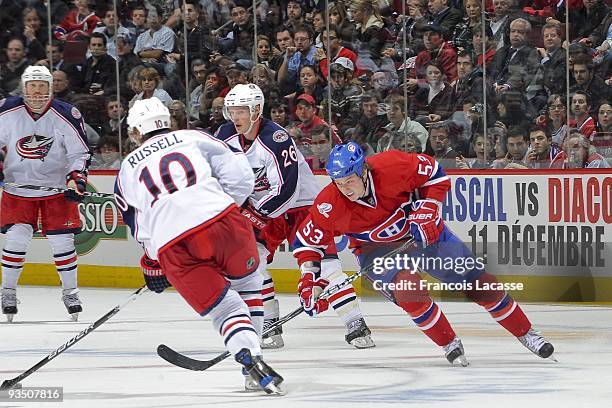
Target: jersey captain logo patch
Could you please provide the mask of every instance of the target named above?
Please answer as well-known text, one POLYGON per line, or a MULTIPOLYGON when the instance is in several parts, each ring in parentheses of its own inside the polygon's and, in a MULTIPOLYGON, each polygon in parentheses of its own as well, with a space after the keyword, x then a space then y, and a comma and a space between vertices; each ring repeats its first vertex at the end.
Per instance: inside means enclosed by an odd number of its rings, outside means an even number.
POLYGON ((329 218, 329 212, 331 212, 333 207, 332 206, 330 203, 320 203, 322 204, 318 204, 317 207, 318 211, 326 218, 329 218))
POLYGON ((53 137, 47 137, 35 134, 33 135, 24 137, 18 140, 16 144, 16 152, 24 159, 38 159, 43 160, 48 154, 54 141, 53 137))
POLYGON ((398 240, 410 233, 410 225, 407 219, 408 215, 403 208, 399 207, 394 214, 374 229, 369 232, 369 237, 371 241, 378 242, 389 242, 398 240))

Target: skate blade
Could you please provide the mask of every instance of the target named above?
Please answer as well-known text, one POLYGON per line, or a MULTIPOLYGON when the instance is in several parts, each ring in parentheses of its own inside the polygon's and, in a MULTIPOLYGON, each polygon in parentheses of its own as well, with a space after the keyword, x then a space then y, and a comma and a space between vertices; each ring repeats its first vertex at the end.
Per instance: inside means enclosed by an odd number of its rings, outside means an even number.
POLYGON ((262 340, 261 347, 263 349, 280 349, 284 347, 284 342, 281 336, 279 335, 272 335, 266 339, 262 340), (266 340, 270 340, 267 343, 266 340))
POLYGON ((555 355, 553 354, 552 354, 546 359, 549 359, 556 363, 560 363, 559 362, 555 355))
POLYGON ((470 364, 466 357, 463 355, 459 355, 451 364, 451 365, 456 366, 466 367, 470 364))
POLYGON ((358 349, 363 349, 376 347, 376 345, 373 341, 369 335, 361 338, 357 338, 351 341, 351 345, 358 349))
POLYGON ((268 384, 263 390, 265 391, 267 395, 274 396, 284 396, 286 393, 278 386, 273 383, 268 384))
POLYGON ((76 322, 78 321, 79 312, 74 313, 70 314, 70 317, 71 321, 76 322))
POLYGON ((6 314, 6 319, 8 323, 12 323, 13 321, 13 319, 15 315, 13 314, 6 314))

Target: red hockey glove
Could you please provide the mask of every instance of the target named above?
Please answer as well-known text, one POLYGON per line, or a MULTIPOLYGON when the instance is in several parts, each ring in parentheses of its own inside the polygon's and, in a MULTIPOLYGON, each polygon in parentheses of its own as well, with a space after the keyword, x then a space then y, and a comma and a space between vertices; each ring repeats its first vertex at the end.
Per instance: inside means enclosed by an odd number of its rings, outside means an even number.
POLYGON ((69 190, 64 192, 64 196, 67 200, 72 201, 78 202, 82 201, 83 197, 83 193, 85 192, 87 184, 87 177, 86 173, 81 172, 77 171, 72 171, 66 176, 67 181, 66 183, 69 190))
POLYGON ((440 218, 439 208, 439 204, 436 200, 424 199, 422 200, 418 200, 412 204, 412 210, 409 215, 408 220, 410 223, 410 229, 411 233, 415 238, 417 242, 422 242, 425 247, 430 245, 438 241, 443 222, 440 218))
POLYGON ((240 208, 241 214, 249 220, 253 225, 256 231, 264 229, 270 220, 269 218, 260 214, 251 206, 247 204, 243 207, 240 208))
POLYGON ((161 266, 158 261, 149 258, 146 254, 141 257, 141 267, 144 277, 145 282, 149 290, 157 293, 161 293, 167 288, 172 286, 167 279, 165 275, 162 270, 161 266))
POLYGON ((320 262, 307 261, 302 264, 301 267, 302 276, 298 285, 298 291, 301 303, 304 310, 309 316, 313 317, 327 310, 329 306, 328 300, 324 299, 319 299, 320 294, 329 283, 327 280, 320 278, 320 273, 321 267, 320 262))

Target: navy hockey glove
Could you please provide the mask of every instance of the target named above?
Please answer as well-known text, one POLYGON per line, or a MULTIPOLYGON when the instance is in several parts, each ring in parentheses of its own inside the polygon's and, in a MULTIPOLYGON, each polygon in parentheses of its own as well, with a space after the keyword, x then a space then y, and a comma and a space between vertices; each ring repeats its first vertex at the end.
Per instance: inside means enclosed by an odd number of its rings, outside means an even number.
POLYGON ((443 222, 440 217, 439 207, 440 203, 434 200, 426 199, 418 200, 412 204, 412 210, 409 215, 408 220, 410 223, 410 231, 417 241, 420 241, 426 247, 438 241, 443 224, 443 222))
POLYGON ((321 266, 319 262, 306 261, 300 267, 302 275, 298 285, 298 291, 301 303, 304 310, 309 316, 313 317, 327 310, 329 306, 328 300, 318 298, 324 289, 329 283, 327 280, 320 278, 320 274, 321 266))
POLYGON ((87 184, 87 177, 86 173, 81 172, 77 171, 71 171, 67 176, 67 184, 68 190, 64 191, 64 196, 67 200, 72 201, 78 202, 82 201, 83 197, 83 193, 85 192, 87 184))
POLYGON ((167 288, 172 286, 167 279, 165 275, 162 270, 161 266, 158 261, 149 258, 146 254, 141 257, 141 268, 143 272, 145 282, 149 290, 157 293, 161 293, 167 288))

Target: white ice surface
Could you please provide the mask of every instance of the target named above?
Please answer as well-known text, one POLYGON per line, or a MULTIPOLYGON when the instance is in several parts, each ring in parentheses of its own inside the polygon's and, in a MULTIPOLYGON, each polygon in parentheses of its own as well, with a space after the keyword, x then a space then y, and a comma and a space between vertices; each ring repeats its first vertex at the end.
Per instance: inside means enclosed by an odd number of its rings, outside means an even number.
MULTIPOLYGON (((64 386, 64 403, 0 403, 0 407, 165 407, 331 407, 526 407, 606 407, 612 405, 612 308, 602 307, 533 304, 523 306, 532 321, 555 345, 559 363, 541 359, 531 353, 493 321, 478 305, 467 303, 440 303, 455 330, 462 339, 471 364, 468 368, 451 367, 443 357, 443 352, 419 331, 401 309, 381 300, 363 302, 362 307, 377 348, 357 351, 344 342, 345 329, 333 312, 313 319, 300 315, 285 326, 285 349, 265 352, 265 360, 285 377, 286 397, 274 397, 242 392, 243 382, 238 365, 229 358, 205 372, 194 372, 171 366, 156 355, 157 344, 164 343, 195 358, 212 358, 223 351, 222 341, 207 318, 201 318, 174 292, 159 294, 147 293, 128 305, 113 318, 23 382, 23 387, 64 386)), ((0 323, 0 379, 13 378, 30 367, 129 296, 130 290, 82 289, 81 295, 85 309, 77 323, 69 322, 57 288, 39 287, 20 287, 17 292, 21 303, 14 324, 0 323)), ((280 297, 282 315, 297 308, 297 297, 285 295, 280 297)))

